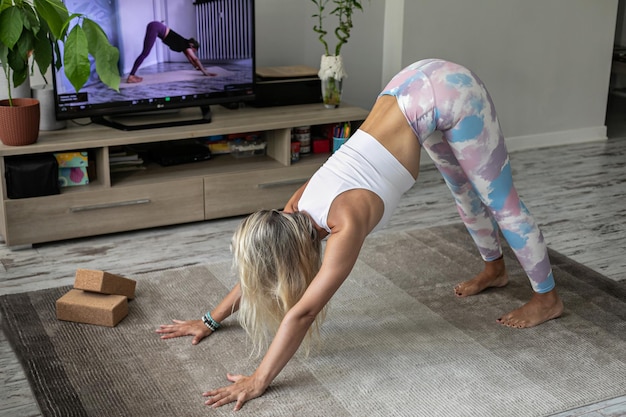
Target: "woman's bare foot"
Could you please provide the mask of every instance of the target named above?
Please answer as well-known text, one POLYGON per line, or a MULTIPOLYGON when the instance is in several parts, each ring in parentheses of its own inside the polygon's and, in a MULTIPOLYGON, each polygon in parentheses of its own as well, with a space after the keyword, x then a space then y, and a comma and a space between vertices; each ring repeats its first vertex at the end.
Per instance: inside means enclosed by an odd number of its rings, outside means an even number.
POLYGON ((530 301, 521 307, 497 319, 497 322, 509 327, 520 328, 526 328, 538 325, 546 321, 560 317, 563 311, 563 304, 555 289, 543 294, 534 293, 530 301))
POLYGON ((144 78, 134 75, 129 75, 127 79, 127 83, 140 83, 143 79, 144 78))
POLYGON ((464 297, 474 295, 479 293, 488 288, 495 287, 504 287, 508 282, 508 277, 503 257, 501 257, 493 261, 485 261, 485 267, 480 273, 470 280, 459 283, 453 288, 457 297, 464 297))

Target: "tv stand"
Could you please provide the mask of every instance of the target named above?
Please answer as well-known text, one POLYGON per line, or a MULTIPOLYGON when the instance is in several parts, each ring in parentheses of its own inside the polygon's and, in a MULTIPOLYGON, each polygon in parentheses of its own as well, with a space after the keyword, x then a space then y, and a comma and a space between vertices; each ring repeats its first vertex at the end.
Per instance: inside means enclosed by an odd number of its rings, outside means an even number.
MULTIPOLYGON (((154 227, 248 214, 262 208, 282 208, 292 193, 324 163, 330 154, 315 154, 301 157, 298 162, 291 163, 291 130, 296 127, 364 120, 368 112, 363 109, 343 104, 338 109, 325 109, 321 103, 289 106, 256 108, 246 107, 233 111, 215 105, 211 123, 143 130, 121 131, 95 124, 81 125, 70 124, 65 130, 41 131, 36 144, 20 147, 0 145, 0 234, 10 247, 154 227), (266 155, 238 158, 231 155, 215 155, 210 160, 166 167, 146 162, 145 169, 127 172, 111 172, 108 155, 118 146, 147 145, 219 135, 261 131, 267 142, 266 155), (90 184, 63 188, 61 194, 12 200, 7 197, 4 160, 10 156, 72 151, 88 151, 90 158, 90 184)), ((182 111, 176 117, 187 118, 186 111, 182 111)))
POLYGON ((93 116, 90 118, 93 123, 125 131, 130 131, 148 129, 163 128, 198 124, 209 123, 213 120, 210 106, 200 106, 201 115, 200 119, 195 117, 187 119, 182 119, 179 117, 166 117, 166 120, 155 122, 155 118, 163 119, 163 116, 170 116, 166 113, 161 115, 158 111, 137 115, 125 116, 116 118, 115 116, 93 116), (136 123, 124 123, 119 120, 122 118, 136 123))

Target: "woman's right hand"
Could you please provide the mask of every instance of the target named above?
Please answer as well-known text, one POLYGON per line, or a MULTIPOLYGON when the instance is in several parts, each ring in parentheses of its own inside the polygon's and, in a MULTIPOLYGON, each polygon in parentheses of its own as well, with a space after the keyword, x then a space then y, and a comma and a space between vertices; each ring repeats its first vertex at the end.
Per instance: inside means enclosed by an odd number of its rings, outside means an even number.
POLYGON ((196 345, 198 343, 204 338, 210 335, 213 332, 204 324, 202 320, 192 320, 184 321, 173 319, 174 324, 164 325, 160 325, 156 332, 156 333, 161 334, 161 339, 167 339, 185 336, 193 336, 192 345, 196 345))

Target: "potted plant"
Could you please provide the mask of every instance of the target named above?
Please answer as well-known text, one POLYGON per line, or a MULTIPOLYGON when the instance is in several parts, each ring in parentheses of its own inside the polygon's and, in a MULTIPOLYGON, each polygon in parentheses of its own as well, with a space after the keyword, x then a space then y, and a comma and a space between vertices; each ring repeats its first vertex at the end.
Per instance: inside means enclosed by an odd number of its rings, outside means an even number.
POLYGON ((352 17, 355 10, 363 10, 360 0, 311 0, 317 8, 317 12, 312 16, 318 20, 312 29, 318 34, 318 38, 324 47, 324 54, 321 59, 320 69, 318 74, 321 80, 324 105, 328 108, 334 108, 339 106, 341 100, 342 82, 346 76, 341 55, 342 46, 348 42, 353 25, 352 17), (326 38, 328 32, 324 27, 324 20, 330 16, 334 16, 337 20, 337 25, 333 31, 336 41, 333 54, 330 53, 331 49, 326 38), (334 8, 328 12, 326 10, 330 2, 334 8))
POLYGON ((102 82, 118 92, 120 79, 118 67, 119 51, 111 45, 105 33, 98 24, 81 14, 71 14, 61 0, 0 0, 0 62, 4 73, 9 99, 0 101, 0 138, 4 144, 14 145, 34 143, 37 139, 39 131, 39 111, 37 99, 13 99, 11 92, 11 84, 16 87, 25 81, 36 65, 44 78, 54 56, 57 69, 63 61, 65 75, 78 92, 84 85, 90 76, 90 67, 89 54, 95 59, 96 70, 102 82), (17 124, 16 113, 29 105, 35 107, 26 112, 37 119, 22 125, 17 124), (9 137, 12 132, 17 134, 17 139, 9 137), (32 67, 28 66, 32 58, 32 67))

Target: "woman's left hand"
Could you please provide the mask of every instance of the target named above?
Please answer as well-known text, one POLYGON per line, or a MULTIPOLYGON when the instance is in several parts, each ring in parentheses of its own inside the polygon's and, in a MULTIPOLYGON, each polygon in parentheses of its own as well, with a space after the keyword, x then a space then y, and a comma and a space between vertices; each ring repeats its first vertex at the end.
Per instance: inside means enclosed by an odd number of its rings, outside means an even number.
POLYGON ((236 401, 234 411, 240 410, 246 401, 259 397, 264 393, 267 387, 262 385, 254 376, 234 375, 227 372, 227 379, 234 384, 228 386, 209 391, 202 394, 205 397, 212 397, 204 403, 213 407, 218 407, 236 401))

